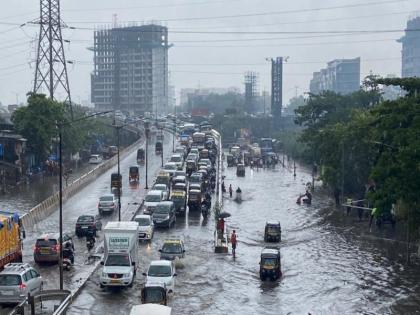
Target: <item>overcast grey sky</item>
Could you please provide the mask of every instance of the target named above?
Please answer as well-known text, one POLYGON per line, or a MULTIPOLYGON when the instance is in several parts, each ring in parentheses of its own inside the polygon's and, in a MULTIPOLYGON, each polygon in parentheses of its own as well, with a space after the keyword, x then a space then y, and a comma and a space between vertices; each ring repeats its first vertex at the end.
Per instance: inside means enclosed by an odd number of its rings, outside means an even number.
MULTIPOLYGON (((113 14, 117 15, 118 23, 125 23, 131 21, 144 22, 157 21, 169 27, 169 39, 174 45, 169 52, 169 66, 171 73, 171 83, 179 90, 186 87, 225 87, 236 86, 243 89, 243 73, 250 70, 260 72, 260 90, 270 88, 270 68, 265 57, 290 56, 284 68, 284 103, 294 96, 297 86, 299 95, 308 90, 312 73, 324 67, 327 61, 338 58, 362 57, 362 77, 372 72, 382 75, 393 74, 401 75, 401 45, 395 41, 402 36, 402 32, 356 34, 311 34, 306 32, 322 31, 375 30, 401 30, 405 28, 407 20, 411 13, 420 10, 420 0, 395 1, 389 0, 297 0, 293 1, 275 0, 157 0, 150 1, 138 0, 61 0, 62 18, 69 26, 83 27, 88 29, 63 30, 64 38, 72 41, 65 45, 67 59, 76 63, 68 69, 73 101, 88 100, 90 96, 90 73, 92 69, 92 53, 86 48, 92 45, 93 27, 112 23, 113 14), (182 31, 221 31, 254 32, 246 34, 200 34, 182 33, 182 31), (303 32, 300 34, 269 34, 284 31, 303 32), (318 10, 318 8, 336 7, 336 9, 318 10), (356 6, 374 2, 376 5, 356 6)), ((20 28, 6 23, 22 23, 36 19, 39 15, 39 0, 2 0, 0 19, 0 102, 7 104, 24 101, 26 92, 30 91, 33 85, 35 52, 38 27, 29 25, 20 28)))

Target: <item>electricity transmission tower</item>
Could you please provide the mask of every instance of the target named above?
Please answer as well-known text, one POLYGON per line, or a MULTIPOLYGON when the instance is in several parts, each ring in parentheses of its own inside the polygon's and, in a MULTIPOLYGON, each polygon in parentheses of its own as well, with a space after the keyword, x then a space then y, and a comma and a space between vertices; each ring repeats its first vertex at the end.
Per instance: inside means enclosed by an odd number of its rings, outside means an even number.
POLYGON ((40 24, 39 40, 38 42, 36 68, 35 73, 34 88, 33 93, 39 93, 44 87, 48 92, 51 99, 57 100, 56 93, 59 88, 66 95, 64 101, 69 104, 70 110, 72 115, 71 97, 67 69, 63 45, 63 41, 61 29, 67 26, 61 21, 60 12, 60 0, 40 0, 40 19, 32 23, 40 24))

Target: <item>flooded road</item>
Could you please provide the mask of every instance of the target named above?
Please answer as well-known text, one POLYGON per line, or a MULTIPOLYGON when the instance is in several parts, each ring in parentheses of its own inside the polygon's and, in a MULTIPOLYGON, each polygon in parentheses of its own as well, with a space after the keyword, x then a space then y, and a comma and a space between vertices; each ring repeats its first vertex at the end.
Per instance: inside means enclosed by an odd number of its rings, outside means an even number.
POLYGON ((159 259, 158 250, 167 237, 181 237, 185 240, 186 258, 178 265, 175 292, 169 303, 175 314, 396 314, 418 314, 420 289, 418 285, 420 278, 418 270, 405 267, 397 260, 401 246, 381 242, 375 237, 362 237, 362 231, 368 233, 366 225, 353 228, 334 221, 344 216, 332 208, 324 195, 315 195, 312 206, 298 206, 295 202, 299 194, 305 191, 305 183, 310 181, 309 173, 298 169, 296 180, 289 170, 279 167, 274 170, 251 171, 248 167, 245 178, 237 178, 233 168, 225 169, 226 185, 241 186, 244 201, 239 204, 225 196, 223 209, 233 215, 227 222, 229 229, 236 229, 238 235, 237 260, 230 255, 213 254, 214 219, 204 223, 198 212, 189 213, 185 219, 178 220, 174 229, 157 231, 151 244, 142 244, 140 248, 141 264, 134 287, 116 291, 100 290, 99 285, 99 272, 93 275, 82 292, 76 299, 71 309, 71 314, 127 314, 132 304, 140 304, 140 288, 145 279, 140 273, 145 272, 151 260, 159 259), (277 282, 261 282, 258 275, 260 252, 264 246, 263 233, 266 220, 280 220, 282 225, 282 241, 281 245, 283 278, 277 282))

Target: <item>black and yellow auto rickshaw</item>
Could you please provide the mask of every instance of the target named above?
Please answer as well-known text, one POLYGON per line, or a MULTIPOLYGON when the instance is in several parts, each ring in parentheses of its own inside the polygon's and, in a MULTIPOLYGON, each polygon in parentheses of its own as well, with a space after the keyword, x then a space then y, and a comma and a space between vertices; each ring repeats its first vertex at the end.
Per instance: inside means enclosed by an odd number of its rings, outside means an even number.
POLYGON ((139 167, 137 166, 130 166, 129 171, 129 182, 132 183, 138 183, 139 181, 139 167))
POLYGON ((116 188, 120 188, 122 187, 121 182, 122 182, 122 178, 121 174, 116 173, 112 173, 111 176, 111 189, 116 188))
POLYGON ((155 147, 155 153, 158 155, 162 154, 163 149, 163 145, 162 142, 158 142, 160 141, 156 142, 155 147))
POLYGON ((267 222, 266 222, 264 234, 264 241, 267 242, 280 242, 281 240, 281 226, 279 221, 269 221, 267 222))
POLYGON ((165 172, 166 171, 161 171, 158 175, 156 179, 156 184, 164 184, 168 187, 170 187, 171 178, 169 173, 165 172))
POLYGON ((180 191, 176 190, 171 193, 171 197, 170 198, 171 200, 174 204, 177 216, 178 215, 185 215, 186 211, 187 200, 185 191, 180 191))
POLYGON ((281 261, 280 252, 279 248, 275 247, 266 247, 261 251, 260 266, 260 278, 263 282, 267 279, 275 280, 279 279, 282 275, 281 268, 281 261))
POLYGON ((145 152, 143 148, 141 148, 137 150, 137 163, 141 165, 144 165, 145 161, 145 152))
POLYGON ((189 176, 194 172, 195 172, 197 168, 197 164, 196 161, 192 160, 187 160, 186 167, 186 171, 189 176))
POLYGON ((229 167, 233 167, 235 164, 235 159, 233 155, 229 154, 227 156, 227 166, 229 167))
POLYGON ((238 164, 237 166, 236 175, 240 177, 244 177, 245 175, 245 165, 241 163, 242 164, 238 164))
POLYGON ((142 287, 141 294, 141 298, 142 304, 147 304, 151 303, 154 304, 167 305, 167 289, 164 283, 157 283, 147 284, 147 282, 143 289, 142 287))
POLYGON ((199 210, 201 209, 202 199, 202 192, 199 190, 193 189, 189 191, 188 206, 190 210, 199 210))

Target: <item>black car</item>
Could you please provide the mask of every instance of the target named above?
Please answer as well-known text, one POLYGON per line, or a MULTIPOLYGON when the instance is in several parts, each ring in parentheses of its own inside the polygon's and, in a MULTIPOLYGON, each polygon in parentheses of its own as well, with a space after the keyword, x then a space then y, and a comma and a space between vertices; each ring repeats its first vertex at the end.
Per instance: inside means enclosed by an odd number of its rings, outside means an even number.
POLYGON ((96 232, 102 228, 102 224, 100 220, 97 216, 91 215, 83 215, 78 217, 76 224, 75 233, 77 237, 80 237, 85 235, 89 233, 94 233, 92 234, 96 236, 96 232))

